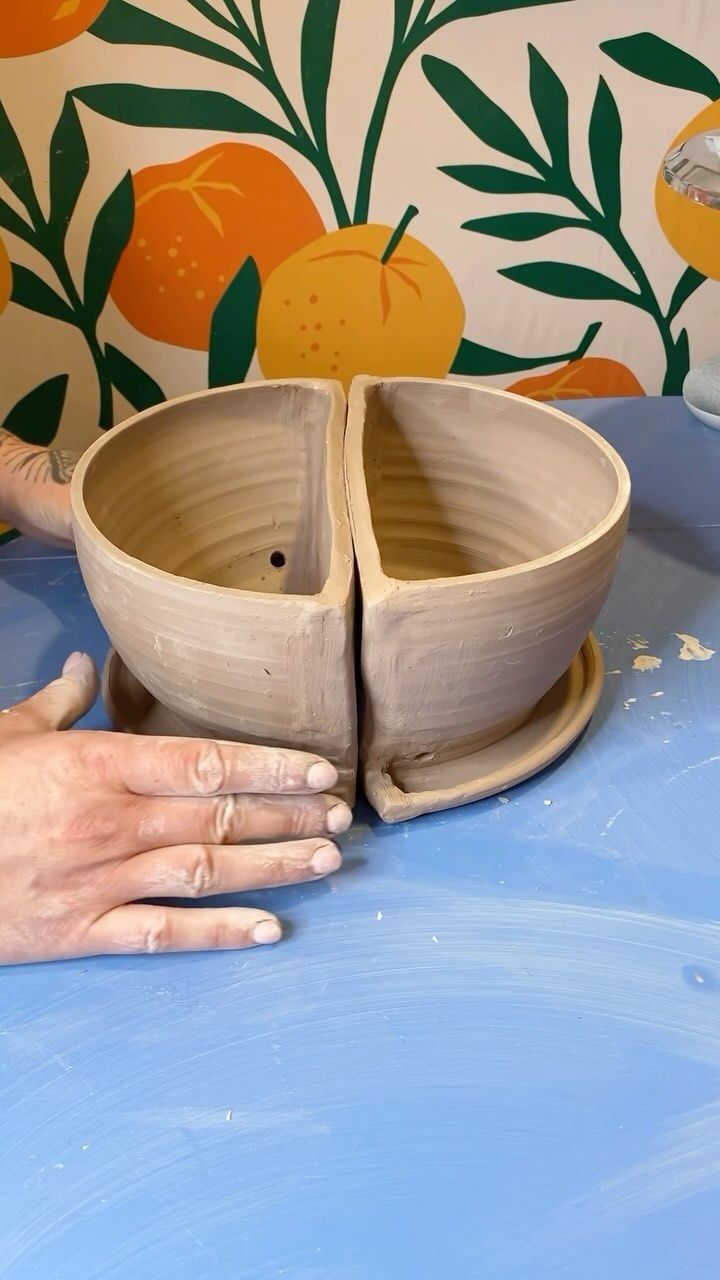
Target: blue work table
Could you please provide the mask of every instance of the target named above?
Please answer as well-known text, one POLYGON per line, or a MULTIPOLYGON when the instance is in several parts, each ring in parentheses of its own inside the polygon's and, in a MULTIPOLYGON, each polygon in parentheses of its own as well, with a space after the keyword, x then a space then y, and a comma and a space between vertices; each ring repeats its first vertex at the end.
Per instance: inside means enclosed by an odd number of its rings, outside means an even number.
MULTIPOLYGON (((331 882, 254 897, 287 920, 290 936, 279 948, 240 953, 100 959, 0 971, 0 1276, 13 1280, 447 1280, 667 1280, 715 1278, 720 1267, 720 592, 720 436, 692 420, 679 400, 581 401, 569 407, 619 447, 635 481, 632 528, 615 588, 597 629, 608 671, 602 704, 579 745, 554 768, 501 798, 390 829, 361 807, 345 846, 347 868, 331 882), (710 661, 680 661, 680 632, 719 652, 710 661), (638 652, 663 659, 655 671, 632 670, 638 652)), ((0 552, 1 700, 9 706, 55 675, 68 651, 86 648, 101 662, 108 645, 86 597, 75 560, 18 540, 0 552)), ((105 723, 98 707, 86 723, 105 723)))

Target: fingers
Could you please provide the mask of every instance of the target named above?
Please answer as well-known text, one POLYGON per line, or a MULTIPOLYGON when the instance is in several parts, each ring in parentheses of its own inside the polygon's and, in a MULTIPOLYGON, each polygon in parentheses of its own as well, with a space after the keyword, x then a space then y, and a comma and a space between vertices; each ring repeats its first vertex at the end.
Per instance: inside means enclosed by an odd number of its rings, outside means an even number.
POLYGON ((239 847, 216 846, 200 844, 153 850, 130 859, 119 868, 113 884, 125 900, 156 897, 196 898, 289 885, 322 878, 338 870, 342 862, 339 849, 325 840, 306 840, 267 845, 251 845, 239 847))
POLYGON ((92 659, 86 654, 74 653, 66 660, 61 676, 8 713, 8 723, 12 725, 13 732, 35 732, 66 729, 83 716, 92 706, 97 696, 99 685, 97 673, 92 659))
POLYGON ((126 798, 131 808, 128 817, 133 838, 132 853, 182 844, 234 845, 243 842, 296 839, 341 834, 349 829, 353 814, 344 802, 326 795, 281 796, 229 795, 212 798, 126 798))
POLYGON ((240 908, 209 908, 193 910, 145 905, 129 905, 116 908, 99 918, 87 931, 73 954, 123 954, 238 949, 277 942, 282 935, 281 926, 274 916, 257 910, 240 908))
POLYGON ((125 736, 117 739, 115 764, 121 781, 127 790, 139 795, 206 797, 243 793, 272 795, 326 792, 337 783, 337 771, 331 764, 317 756, 295 751, 196 739, 170 738, 146 738, 125 736))

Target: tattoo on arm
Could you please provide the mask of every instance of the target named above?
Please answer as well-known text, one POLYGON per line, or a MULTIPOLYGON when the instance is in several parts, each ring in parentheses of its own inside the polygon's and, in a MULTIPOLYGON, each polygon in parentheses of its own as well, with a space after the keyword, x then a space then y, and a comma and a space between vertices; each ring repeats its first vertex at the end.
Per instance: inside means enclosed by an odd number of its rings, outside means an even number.
POLYGON ((70 484, 77 460, 73 453, 63 450, 39 448, 34 448, 24 443, 5 430, 0 428, 0 466, 4 466, 10 474, 20 475, 28 482, 34 484, 52 482, 61 485, 70 484))

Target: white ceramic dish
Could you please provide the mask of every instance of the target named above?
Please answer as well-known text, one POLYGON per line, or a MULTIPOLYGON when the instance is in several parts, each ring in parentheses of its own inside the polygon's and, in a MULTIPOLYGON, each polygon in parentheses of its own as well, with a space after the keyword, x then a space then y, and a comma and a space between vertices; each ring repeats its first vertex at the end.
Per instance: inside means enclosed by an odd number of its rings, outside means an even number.
POLYGON ((683 397, 686 407, 693 416, 705 425, 716 430, 720 430, 720 415, 711 413, 695 406, 684 396, 683 397))

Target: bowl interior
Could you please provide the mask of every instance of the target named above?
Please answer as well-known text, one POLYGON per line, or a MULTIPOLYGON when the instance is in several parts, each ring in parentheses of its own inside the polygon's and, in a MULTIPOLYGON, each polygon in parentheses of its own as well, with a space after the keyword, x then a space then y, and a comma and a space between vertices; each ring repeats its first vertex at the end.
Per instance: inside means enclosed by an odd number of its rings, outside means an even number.
POLYGON ((209 584, 268 593, 320 594, 329 574, 332 531, 326 484, 326 427, 333 403, 323 388, 271 384, 231 389, 165 405, 108 437, 88 465, 83 486, 84 507, 95 526, 115 547, 156 569, 209 584))
POLYGON ((591 532, 609 514, 619 495, 621 480, 611 454, 581 428, 535 402, 451 383, 389 383, 370 388, 364 436, 364 464, 374 531, 384 574, 397 579, 428 579, 481 573, 506 568, 557 552, 591 532))

